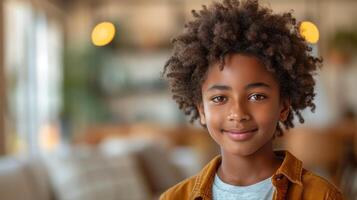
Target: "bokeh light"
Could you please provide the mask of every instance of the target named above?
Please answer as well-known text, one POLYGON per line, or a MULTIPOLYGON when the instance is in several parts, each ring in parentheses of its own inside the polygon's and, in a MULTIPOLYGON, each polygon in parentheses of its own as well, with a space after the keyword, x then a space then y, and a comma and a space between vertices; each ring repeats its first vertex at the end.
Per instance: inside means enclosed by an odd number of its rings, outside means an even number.
POLYGON ((92 41, 95 46, 104 46, 108 44, 114 39, 115 33, 115 27, 112 23, 108 22, 103 22, 96 25, 92 32, 92 41))
POLYGON ((305 21, 301 23, 299 29, 300 34, 304 37, 307 42, 314 44, 318 42, 319 38, 319 31, 316 25, 311 22, 307 21, 305 21))

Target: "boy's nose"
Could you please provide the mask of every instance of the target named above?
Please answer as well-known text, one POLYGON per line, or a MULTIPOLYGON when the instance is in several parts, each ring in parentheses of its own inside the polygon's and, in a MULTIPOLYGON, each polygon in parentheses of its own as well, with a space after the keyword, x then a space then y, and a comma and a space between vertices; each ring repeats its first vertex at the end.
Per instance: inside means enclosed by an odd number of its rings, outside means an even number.
POLYGON ((240 121, 238 122, 250 120, 250 116, 241 105, 240 106, 238 102, 237 104, 233 106, 230 113, 228 114, 227 119, 230 121, 240 121))
POLYGON ((245 121, 250 120, 250 116, 247 114, 241 114, 239 115, 235 113, 230 113, 227 117, 229 121, 245 121))

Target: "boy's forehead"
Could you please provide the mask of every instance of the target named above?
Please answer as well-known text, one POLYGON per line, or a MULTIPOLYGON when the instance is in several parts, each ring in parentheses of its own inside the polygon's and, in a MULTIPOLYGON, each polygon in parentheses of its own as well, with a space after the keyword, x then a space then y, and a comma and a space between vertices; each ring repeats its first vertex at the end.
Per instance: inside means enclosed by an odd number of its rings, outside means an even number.
POLYGON ((253 56, 249 56, 238 54, 234 54, 225 60, 223 70, 221 70, 218 63, 213 65, 209 67, 205 83, 209 84, 217 82, 235 84, 248 84, 251 82, 263 81, 269 83, 275 82, 276 81, 274 77, 273 73, 269 72, 261 61, 257 58, 253 56))
POLYGON ((216 63, 210 66, 208 70, 208 76, 219 76, 217 77, 226 76, 237 76, 248 77, 252 78, 257 77, 261 78, 268 77, 272 77, 273 73, 267 70, 267 69, 263 62, 260 61, 257 57, 244 55, 242 54, 235 54, 225 59, 223 64, 223 68, 220 68, 221 63, 216 63))

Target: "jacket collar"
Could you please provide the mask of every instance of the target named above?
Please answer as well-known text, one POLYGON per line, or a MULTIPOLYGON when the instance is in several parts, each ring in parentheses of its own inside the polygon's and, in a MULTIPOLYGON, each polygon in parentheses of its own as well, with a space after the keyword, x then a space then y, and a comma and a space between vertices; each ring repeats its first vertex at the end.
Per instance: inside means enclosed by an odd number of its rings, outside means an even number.
POLYGON ((212 190, 211 190, 214 179, 215 174, 221 162, 221 156, 217 156, 205 166, 197 176, 194 186, 191 199, 196 199, 197 197, 201 197, 208 198, 212 196, 212 190))
MULTIPOLYGON (((216 172, 221 163, 221 156, 217 156, 205 166, 197 176, 195 182, 192 193, 191 199, 208 199, 212 197, 212 186, 216 172)), ((273 176, 273 179, 280 179, 284 176, 291 182, 296 183, 294 184, 302 185, 301 179, 302 175, 302 162, 299 160, 288 151, 275 151, 275 153, 278 157, 282 157, 283 161, 281 165, 278 169, 273 176)))
POLYGON ((282 175, 288 178, 290 182, 292 182, 299 185, 302 185, 302 179, 301 181, 302 175, 303 166, 302 168, 302 162, 299 160, 289 152, 287 151, 276 151, 275 153, 276 155, 284 158, 283 161, 283 162, 276 172, 274 176, 280 176, 282 175))

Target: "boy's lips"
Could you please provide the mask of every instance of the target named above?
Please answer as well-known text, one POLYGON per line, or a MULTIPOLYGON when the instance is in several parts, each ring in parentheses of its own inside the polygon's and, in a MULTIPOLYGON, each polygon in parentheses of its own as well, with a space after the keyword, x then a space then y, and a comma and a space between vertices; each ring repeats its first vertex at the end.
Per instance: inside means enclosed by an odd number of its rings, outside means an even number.
POLYGON ((232 129, 222 130, 223 133, 228 135, 231 139, 238 141, 241 141, 250 139, 255 133, 258 129, 259 128, 253 128, 249 129, 232 129))
POLYGON ((234 133, 237 134, 243 134, 249 132, 255 131, 258 129, 256 128, 247 128, 245 129, 226 129, 228 130, 223 129, 223 131, 228 132, 234 133))

